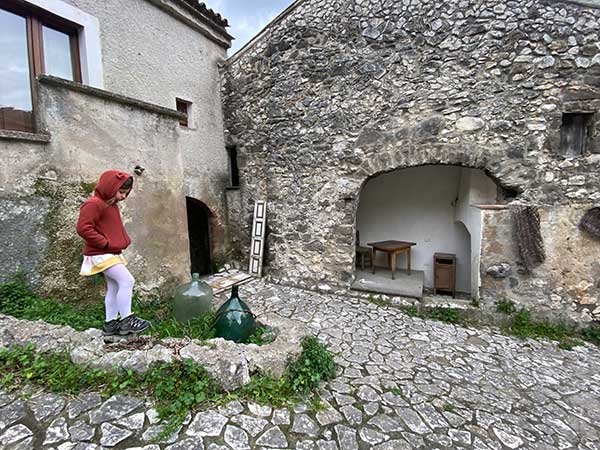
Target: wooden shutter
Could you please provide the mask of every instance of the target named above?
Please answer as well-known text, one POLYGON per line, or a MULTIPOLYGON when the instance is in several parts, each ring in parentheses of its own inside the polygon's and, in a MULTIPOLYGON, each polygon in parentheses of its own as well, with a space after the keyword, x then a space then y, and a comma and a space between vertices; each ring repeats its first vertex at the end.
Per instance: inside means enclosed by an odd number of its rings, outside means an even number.
POLYGON ((255 203, 250 252, 249 273, 254 276, 259 277, 262 275, 262 259, 264 247, 264 242, 266 223, 266 219, 267 205, 266 201, 256 201, 255 203))

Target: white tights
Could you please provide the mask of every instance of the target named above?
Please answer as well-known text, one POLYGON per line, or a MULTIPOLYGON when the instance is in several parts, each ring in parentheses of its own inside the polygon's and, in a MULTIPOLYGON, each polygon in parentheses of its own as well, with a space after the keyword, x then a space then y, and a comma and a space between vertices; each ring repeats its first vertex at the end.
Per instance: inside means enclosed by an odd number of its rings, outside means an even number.
POLYGON ((127 269, 124 264, 117 264, 103 271, 107 285, 105 301, 106 321, 116 320, 119 314, 122 319, 131 315, 131 307, 133 287, 135 281, 133 277, 127 269))

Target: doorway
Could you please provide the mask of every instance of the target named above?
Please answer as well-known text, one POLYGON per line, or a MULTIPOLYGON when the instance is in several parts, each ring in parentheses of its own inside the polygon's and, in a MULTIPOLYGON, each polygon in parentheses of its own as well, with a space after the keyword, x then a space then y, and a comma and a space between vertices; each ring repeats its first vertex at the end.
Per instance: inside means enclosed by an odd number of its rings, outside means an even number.
POLYGON ((212 214, 209 208, 202 202, 194 198, 186 197, 186 203, 191 265, 191 273, 198 273, 202 275, 212 274, 211 242, 210 235, 210 219, 212 214))

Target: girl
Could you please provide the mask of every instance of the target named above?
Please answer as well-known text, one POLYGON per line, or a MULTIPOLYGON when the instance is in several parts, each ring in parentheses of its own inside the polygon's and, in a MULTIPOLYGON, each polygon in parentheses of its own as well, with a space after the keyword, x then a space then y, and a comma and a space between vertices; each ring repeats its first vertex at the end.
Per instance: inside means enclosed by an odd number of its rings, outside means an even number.
POLYGON ((126 199, 132 190, 133 178, 127 173, 110 169, 102 174, 95 188, 94 195, 81 206, 76 231, 85 241, 83 252, 84 257, 80 274, 86 276, 103 273, 107 285, 105 301, 106 321, 103 327, 104 335, 124 335, 141 332, 151 326, 150 322, 137 318, 132 314, 131 307, 134 279, 125 266, 126 262, 121 253, 131 242, 123 224, 117 203, 126 199))

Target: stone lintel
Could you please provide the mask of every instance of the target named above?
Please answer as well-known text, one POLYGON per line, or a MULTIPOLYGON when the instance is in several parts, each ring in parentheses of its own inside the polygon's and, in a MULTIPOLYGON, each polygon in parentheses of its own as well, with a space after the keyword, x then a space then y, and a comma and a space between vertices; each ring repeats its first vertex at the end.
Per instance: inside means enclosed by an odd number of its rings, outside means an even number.
POLYGON ((85 85, 75 82, 52 76, 45 75, 41 75, 36 78, 41 83, 82 93, 88 95, 103 99, 135 108, 142 109, 160 115, 169 117, 176 120, 185 119, 187 115, 178 111, 139 100, 129 97, 85 85))

